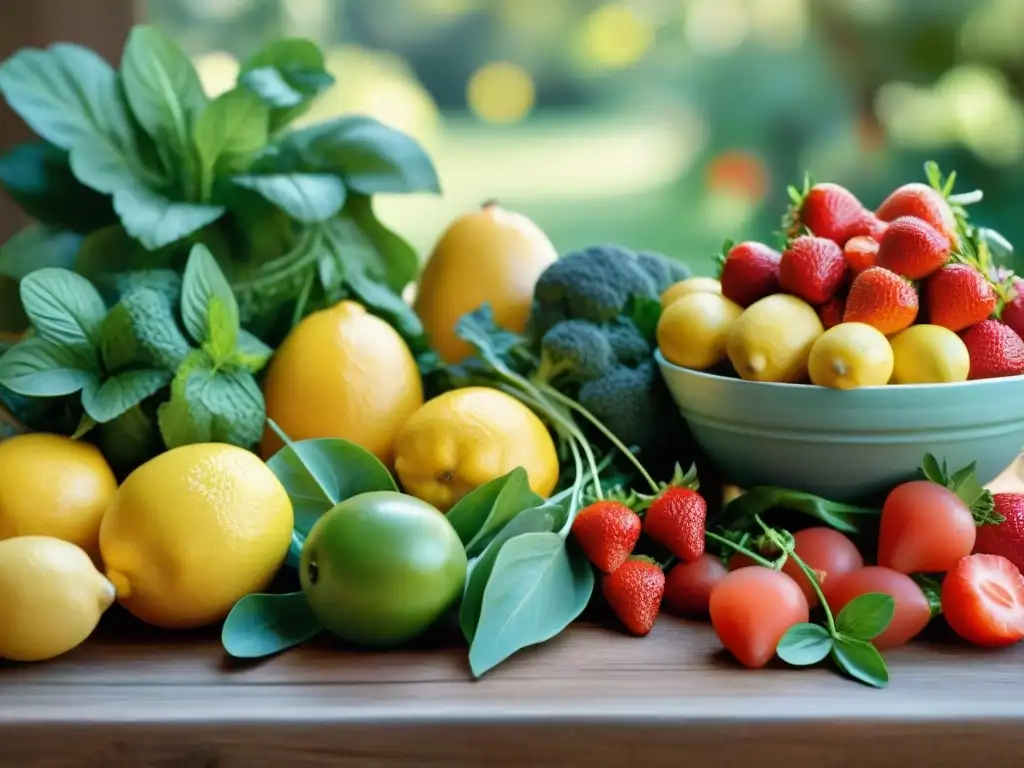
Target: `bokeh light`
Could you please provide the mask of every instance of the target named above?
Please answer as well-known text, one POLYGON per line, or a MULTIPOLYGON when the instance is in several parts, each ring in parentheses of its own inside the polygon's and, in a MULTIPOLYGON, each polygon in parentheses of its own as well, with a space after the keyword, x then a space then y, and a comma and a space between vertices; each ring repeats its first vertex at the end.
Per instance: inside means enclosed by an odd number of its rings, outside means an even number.
POLYGON ((467 86, 467 102, 471 110, 482 119, 494 123, 514 123, 523 119, 533 107, 535 99, 535 87, 532 77, 522 66, 509 62, 491 62, 481 67, 472 74, 467 86))
POLYGON ((232 89, 235 85, 240 68, 240 64, 236 57, 225 51, 212 51, 194 58, 194 64, 205 92, 213 98, 232 89))
POLYGON ((690 0, 685 7, 685 34, 687 42, 698 52, 709 54, 723 54, 739 46, 746 38, 750 30, 751 19, 748 8, 744 0, 690 0))
POLYGON ((652 23, 627 3, 617 2, 601 6, 583 20, 579 37, 579 44, 584 61, 599 68, 614 69, 629 67, 639 62, 650 49, 654 40, 655 32, 652 23))
POLYGON ((767 193, 769 182, 768 173, 764 163, 755 153, 742 149, 732 149, 720 153, 709 162, 705 170, 705 177, 708 190, 714 194, 722 194, 745 198, 754 202, 762 200, 767 193))

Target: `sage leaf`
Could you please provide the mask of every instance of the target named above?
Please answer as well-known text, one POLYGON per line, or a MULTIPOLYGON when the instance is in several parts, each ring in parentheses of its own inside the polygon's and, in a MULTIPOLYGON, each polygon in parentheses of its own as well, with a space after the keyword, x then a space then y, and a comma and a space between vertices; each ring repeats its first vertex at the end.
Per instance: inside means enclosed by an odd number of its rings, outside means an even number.
POLYGON ((888 683, 889 677, 885 663, 879 651, 869 642, 840 636, 835 638, 832 650, 833 659, 839 667, 854 679, 871 686, 879 688, 883 687, 888 683))
POLYGON ((310 224, 327 220, 336 216, 344 205, 346 194, 345 186, 338 177, 326 174, 280 174, 263 176, 247 175, 234 177, 233 182, 257 193, 299 222, 310 224))
POLYGON ((143 369, 122 372, 107 379, 88 397, 83 397, 83 405, 88 416, 98 424, 112 421, 157 392, 171 381, 172 375, 170 371, 154 369, 143 369))
POLYGON ((480 500, 467 505, 460 510, 457 505, 449 513, 449 520, 461 538, 465 535, 469 537, 464 543, 468 557, 473 557, 481 553, 492 538, 511 520, 523 510, 541 505, 544 500, 531 490, 526 470, 518 466, 506 475, 482 487, 486 488, 499 481, 497 486, 498 492, 489 506, 483 507, 494 488, 488 488, 487 493, 481 495, 480 500))
POLYGON ((24 340, 7 351, 0 359, 0 385, 20 395, 36 397, 54 397, 68 395, 98 386, 97 365, 92 349, 88 347, 63 345, 35 337, 24 340))
POLYGON ((68 230, 56 229, 42 225, 33 225, 23 229, 0 246, 0 275, 18 281, 33 271, 46 267, 71 268, 82 242, 82 236, 68 230))
POLYGON ((244 597, 236 603, 227 617, 222 629, 221 637, 224 650, 233 657, 250 659, 268 656, 296 646, 313 638, 322 630, 321 624, 309 606, 304 594, 300 592, 282 594, 252 594, 244 597))
POLYGON ((58 344, 88 346, 94 344, 98 337, 98 330, 106 315, 107 308, 100 294, 87 279, 69 270, 51 267, 37 270, 25 277, 20 283, 20 294, 25 311, 40 337, 58 344))
MULTIPOLYGON (((265 147, 268 137, 270 111, 256 94, 244 88, 235 88, 214 99, 199 115, 194 128, 194 142, 203 164, 207 179, 212 179, 213 168, 229 169, 240 166, 265 147)), ((204 186, 207 196, 209 192, 209 181, 204 186)))
POLYGON ((842 608, 836 617, 835 622, 837 632, 850 638, 867 641, 876 637, 886 630, 894 618, 895 602, 890 595, 882 593, 865 593, 855 598, 842 608))
POLYGON ((490 514, 498 498, 503 487, 508 483, 511 472, 492 480, 472 490, 455 504, 445 515, 465 547, 474 538, 490 514))
POLYGON ((230 333, 236 340, 239 326, 238 306, 230 285, 207 247, 197 243, 191 249, 184 273, 182 287, 181 314, 187 332, 198 343, 208 342, 211 337, 211 304, 215 298, 221 306, 217 320, 218 324, 227 328, 220 328, 218 334, 230 333))
POLYGON ((479 677, 520 649, 546 641, 564 630, 587 607, 595 582, 593 568, 579 549, 569 545, 556 533, 527 533, 509 540, 500 549, 484 593, 480 617, 469 652, 469 663, 474 676, 479 677))
POLYGON ((776 649, 777 655, 785 662, 794 666, 808 666, 818 663, 827 657, 833 648, 833 641, 828 631, 820 625, 809 623, 801 623, 790 627, 780 640, 776 649))
POLYGON ((355 495, 372 491, 398 491, 394 479, 384 464, 370 452, 352 442, 335 438, 319 438, 290 442, 267 461, 267 465, 282 483, 292 502, 295 519, 295 529, 288 557, 288 565, 296 566, 306 536, 320 517, 340 502, 355 495))
POLYGON ((319 47, 310 40, 290 38, 271 41, 244 63, 238 79, 240 84, 252 90, 271 108, 270 130, 273 134, 306 111, 316 97, 334 83, 334 78, 325 68, 324 56, 319 47))

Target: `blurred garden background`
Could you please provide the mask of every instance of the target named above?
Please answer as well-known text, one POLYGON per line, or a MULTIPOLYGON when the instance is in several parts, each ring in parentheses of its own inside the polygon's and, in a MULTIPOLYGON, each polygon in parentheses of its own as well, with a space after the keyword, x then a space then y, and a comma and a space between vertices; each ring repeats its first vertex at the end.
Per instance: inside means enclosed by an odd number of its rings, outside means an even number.
POLYGON ((897 184, 923 178, 922 165, 928 158, 959 174, 958 191, 982 187, 987 195, 973 216, 1018 243, 1024 242, 1024 218, 1017 213, 1024 199, 1024 0, 142 0, 137 16, 172 33, 194 58, 208 91, 221 92, 233 84, 239 61, 273 36, 309 36, 325 48, 336 85, 303 120, 310 122, 347 112, 368 113, 415 136, 428 147, 440 172, 444 195, 382 200, 381 217, 412 240, 424 256, 450 219, 491 197, 532 217, 548 232, 561 252, 602 240, 662 251, 707 274, 724 238, 772 238, 786 206, 786 184, 801 182, 804 173, 845 184, 873 208, 897 184))

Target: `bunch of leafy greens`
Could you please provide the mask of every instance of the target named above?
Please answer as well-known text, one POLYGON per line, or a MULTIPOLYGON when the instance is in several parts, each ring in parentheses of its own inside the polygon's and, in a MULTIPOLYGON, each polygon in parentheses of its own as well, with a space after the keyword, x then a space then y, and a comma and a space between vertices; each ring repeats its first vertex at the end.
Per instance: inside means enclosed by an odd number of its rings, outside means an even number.
MULTIPOLYGON (((370 199, 375 193, 439 192, 439 182, 429 157, 413 139, 366 116, 348 116, 297 129, 288 128, 333 81, 318 47, 308 40, 285 39, 272 42, 243 63, 235 87, 211 100, 204 92, 191 61, 168 36, 153 28, 139 25, 128 36, 118 72, 91 50, 69 44, 23 49, 0 64, 0 90, 10 107, 42 138, 0 157, 0 183, 36 222, 0 248, 0 274, 18 281, 44 267, 61 267, 88 278, 101 290, 115 290, 125 274, 162 269, 181 273, 194 245, 202 244, 222 270, 233 299, 236 322, 273 348, 305 313, 344 298, 355 298, 396 326, 417 353, 426 351, 421 326, 399 294, 415 277, 419 264, 414 248, 376 219, 370 199)), ((87 304, 89 322, 102 312, 95 295, 61 272, 66 287, 87 304)), ((185 367, 191 378, 174 367, 179 393, 206 370, 193 356, 185 367)), ((91 378, 79 372, 51 390, 65 390, 77 381, 90 404, 91 378)), ((88 360, 62 360, 65 370, 88 371, 88 360)), ((223 354, 228 335, 201 343, 223 354)), ((214 432, 248 433, 244 424, 229 430, 218 422, 214 432)), ((33 407, 19 401, 20 413, 31 422, 33 407)), ((194 317, 185 325, 198 343, 194 317)), ((8 390, 0 395, 10 405, 15 399, 8 390)), ((155 373, 144 389, 156 387, 155 373)))

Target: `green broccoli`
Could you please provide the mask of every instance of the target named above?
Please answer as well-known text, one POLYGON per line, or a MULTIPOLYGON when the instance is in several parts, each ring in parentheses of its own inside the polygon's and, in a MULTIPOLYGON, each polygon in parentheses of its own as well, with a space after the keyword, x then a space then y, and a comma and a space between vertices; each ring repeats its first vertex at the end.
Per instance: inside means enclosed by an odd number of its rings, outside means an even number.
POLYGON ((622 365, 635 366, 646 360, 650 359, 653 353, 652 345, 633 321, 629 318, 621 317, 615 319, 605 327, 604 331, 616 360, 622 365))
POLYGON ((601 327, 583 320, 567 320, 555 325, 545 333, 540 342, 540 363, 535 375, 538 380, 549 382, 557 380, 565 380, 579 382, 587 381, 601 377, 616 363, 609 337, 601 327))

